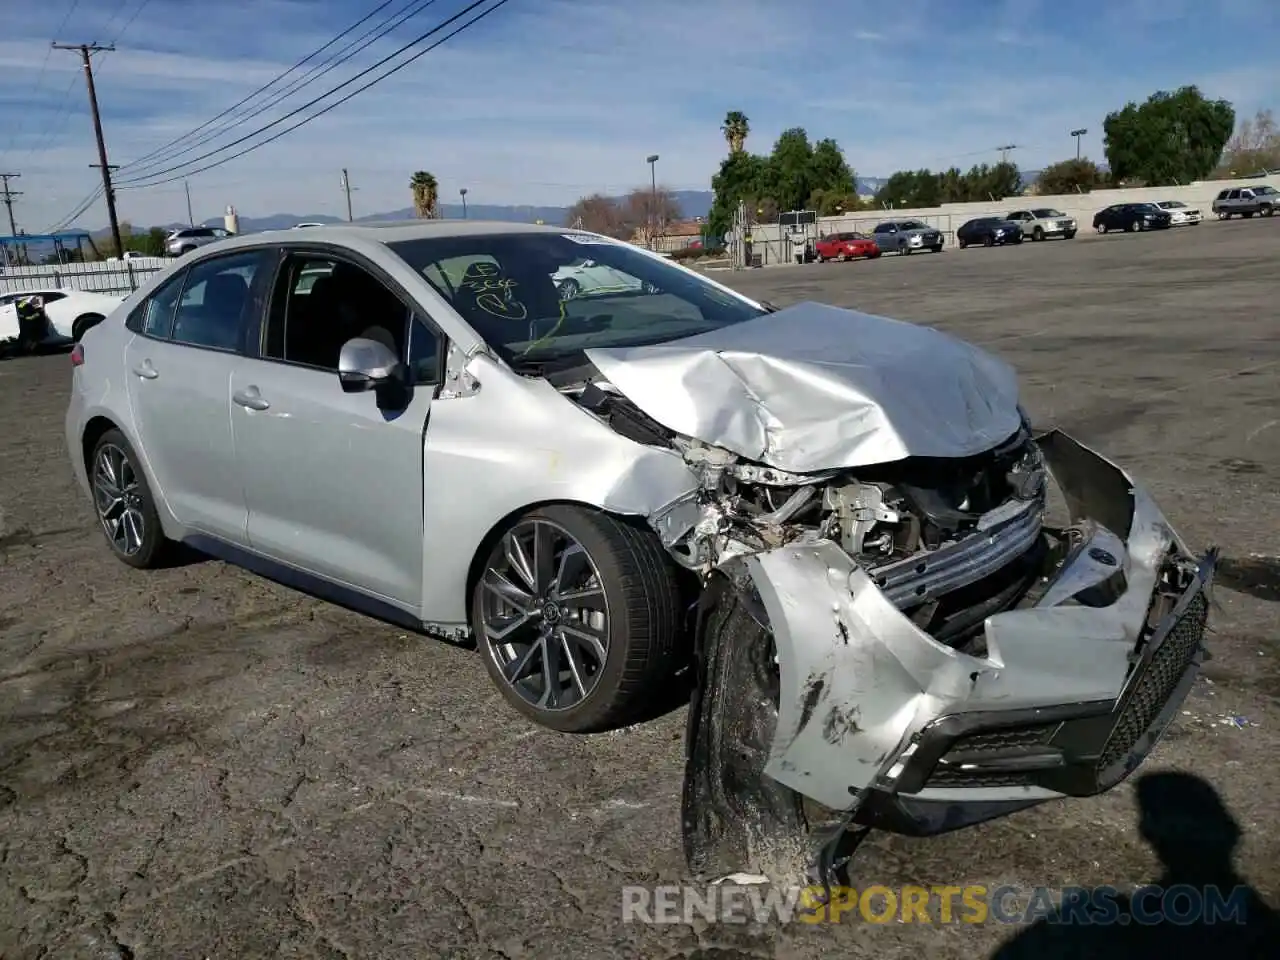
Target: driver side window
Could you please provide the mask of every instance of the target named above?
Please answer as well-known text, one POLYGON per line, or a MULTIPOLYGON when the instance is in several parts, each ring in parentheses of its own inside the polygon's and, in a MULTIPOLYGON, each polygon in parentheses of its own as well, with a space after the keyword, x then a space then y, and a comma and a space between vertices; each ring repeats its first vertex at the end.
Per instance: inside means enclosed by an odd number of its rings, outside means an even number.
POLYGON ((262 347, 263 358, 336 373, 341 347, 354 337, 380 341, 412 369, 416 385, 439 383, 440 335, 432 323, 416 315, 392 289, 366 269, 348 261, 330 257, 295 254, 287 257, 276 280, 262 347))

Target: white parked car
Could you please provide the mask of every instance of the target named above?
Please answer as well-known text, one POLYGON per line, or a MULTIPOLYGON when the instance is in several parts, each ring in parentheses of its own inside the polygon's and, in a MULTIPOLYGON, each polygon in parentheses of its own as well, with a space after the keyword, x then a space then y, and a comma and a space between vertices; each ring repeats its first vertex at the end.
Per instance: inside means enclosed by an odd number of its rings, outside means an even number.
POLYGON ((1058 237, 1069 239, 1075 238, 1078 228, 1076 220, 1053 208, 1033 208, 1014 211, 1007 215, 1006 219, 1018 223, 1022 230, 1024 236, 1034 241, 1040 241, 1047 238, 1058 237))
POLYGON ((78 341, 85 330, 101 321, 126 298, 122 295, 59 289, 40 289, 0 293, 0 342, 19 337, 19 328, 17 307, 18 301, 32 297, 40 297, 40 305, 49 321, 49 329, 41 344, 52 345, 62 341, 78 341))
POLYGON ((1168 201, 1159 201, 1155 205, 1171 215, 1171 226, 1198 225, 1203 219, 1200 210, 1192 208, 1182 201, 1172 200, 1168 201))
POLYGON ((609 293, 641 292, 644 288, 643 284, 633 276, 588 258, 583 258, 562 267, 552 274, 552 280, 560 294, 562 300, 572 300, 580 296, 609 293))

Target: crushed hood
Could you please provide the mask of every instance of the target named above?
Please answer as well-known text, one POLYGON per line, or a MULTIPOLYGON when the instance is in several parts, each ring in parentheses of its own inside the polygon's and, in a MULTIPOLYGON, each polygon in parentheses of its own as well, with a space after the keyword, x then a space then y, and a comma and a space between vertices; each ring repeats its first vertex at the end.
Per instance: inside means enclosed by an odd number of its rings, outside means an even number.
POLYGON ((781 470, 803 473, 889 462, 912 456, 955 458, 981 453, 1012 435, 1020 425, 1017 382, 1013 369, 985 351, 928 327, 815 303, 802 303, 740 324, 663 344, 639 347, 587 349, 587 357, 613 386, 651 418, 671 430, 781 470))

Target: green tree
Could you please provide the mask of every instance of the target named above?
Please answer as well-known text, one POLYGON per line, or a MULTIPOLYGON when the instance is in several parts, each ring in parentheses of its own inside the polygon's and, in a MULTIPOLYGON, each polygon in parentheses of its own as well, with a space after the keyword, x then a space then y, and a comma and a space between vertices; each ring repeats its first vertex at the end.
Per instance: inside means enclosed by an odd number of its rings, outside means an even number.
POLYGON ((438 217, 438 183, 436 177, 427 171, 417 171, 411 177, 410 184, 415 214, 420 219, 431 219, 438 217))
POLYGON ((1196 86, 1185 86, 1173 92, 1158 91, 1141 104, 1129 103, 1121 110, 1108 114, 1103 124, 1106 155, 1112 177, 1120 181, 1137 180, 1152 186, 1186 183, 1206 177, 1217 165, 1235 126, 1235 110, 1226 100, 1207 100, 1196 86))
POLYGON ((766 159, 744 151, 731 153, 721 164, 719 171, 712 177, 713 203, 708 219, 709 232, 716 236, 723 236, 730 228, 739 202, 746 203, 750 211, 765 194, 765 178, 767 163, 766 159))
POLYGON ((1038 194, 1053 195, 1086 192, 1105 185, 1106 176, 1095 163, 1086 158, 1073 158, 1049 165, 1040 172, 1036 186, 1038 194))
POLYGON ((727 113, 721 129, 731 153, 741 153, 744 149, 746 139, 750 131, 750 126, 748 118, 743 112, 734 110, 727 113))

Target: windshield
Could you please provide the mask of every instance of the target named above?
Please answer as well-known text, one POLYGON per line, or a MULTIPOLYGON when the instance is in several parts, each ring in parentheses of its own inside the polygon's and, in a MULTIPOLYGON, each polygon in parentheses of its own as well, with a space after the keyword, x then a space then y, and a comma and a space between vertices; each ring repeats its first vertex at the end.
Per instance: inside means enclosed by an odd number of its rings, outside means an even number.
POLYGON ((1265 185, 1260 187, 1254 188, 1255 195, 1264 195, 1277 194, 1277 189, 1269 185, 1265 185))
POLYGON ((441 237, 392 243, 387 246, 424 277, 433 287, 505 361, 546 361, 577 357, 585 348, 638 346, 669 341, 737 324, 761 316, 766 312, 669 263, 650 257, 631 245, 585 234, 529 232, 441 237))
POLYGON ((1033 211, 1035 217, 1039 219, 1062 217, 1066 215, 1053 208, 1041 208, 1033 211))
POLYGON ((1157 206, 1166 209, 1177 209, 1185 207, 1184 203, 1180 201, 1165 201, 1157 204, 1157 206))

